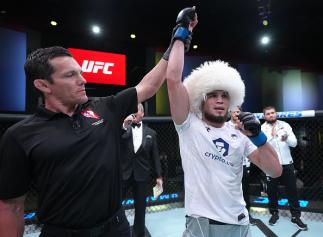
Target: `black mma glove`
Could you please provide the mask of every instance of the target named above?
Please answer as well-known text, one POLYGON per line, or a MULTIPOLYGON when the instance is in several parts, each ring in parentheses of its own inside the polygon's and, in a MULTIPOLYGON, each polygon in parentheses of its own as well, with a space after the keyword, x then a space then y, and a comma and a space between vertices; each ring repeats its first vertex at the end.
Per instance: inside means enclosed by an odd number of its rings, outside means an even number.
POLYGON ((244 129, 249 131, 253 134, 250 136, 257 136, 261 130, 261 126, 259 122, 253 114, 249 112, 241 112, 239 115, 239 119, 242 123, 244 125, 244 129))
POLYGON ((249 112, 241 112, 239 115, 239 119, 242 123, 244 127, 244 129, 250 131, 252 135, 248 136, 251 141, 258 147, 263 145, 266 143, 267 139, 266 135, 261 131, 261 127, 260 123, 254 115, 255 114, 253 114, 249 112))
POLYGON ((190 51, 189 50, 192 39, 192 33, 188 29, 190 23, 194 18, 196 13, 195 11, 195 7, 190 7, 192 8, 185 8, 181 10, 177 17, 176 22, 177 25, 174 28, 172 33, 170 45, 164 54, 162 58, 168 61, 169 57, 173 44, 177 38, 178 39, 180 40, 184 43, 185 51, 186 52, 190 51))
POLYGON ((185 8, 184 9, 180 11, 177 17, 176 24, 180 26, 188 29, 190 23, 194 18, 196 13, 195 10, 195 6, 191 7, 185 8))

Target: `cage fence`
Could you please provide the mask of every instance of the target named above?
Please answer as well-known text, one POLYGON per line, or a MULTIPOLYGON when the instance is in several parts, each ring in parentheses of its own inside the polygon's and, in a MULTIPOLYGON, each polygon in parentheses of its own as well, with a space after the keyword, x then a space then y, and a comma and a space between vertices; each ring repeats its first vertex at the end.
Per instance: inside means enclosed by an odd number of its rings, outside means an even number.
MULTIPOLYGON (((301 204, 302 216, 306 216, 309 220, 323 221, 323 135, 323 117, 320 112, 317 116, 313 117, 285 118, 279 118, 290 124, 298 140, 298 145, 291 149, 297 178, 297 187, 301 204)), ((154 180, 151 181, 147 191, 148 195, 147 200, 147 212, 156 212, 169 210, 174 208, 183 207, 184 195, 184 173, 182 168, 178 141, 178 137, 170 117, 147 117, 143 119, 146 124, 157 132, 157 136, 164 184, 164 192, 157 198, 153 197, 152 189, 155 184, 154 180)), ((266 202, 256 202, 260 199, 262 200, 266 199, 266 181, 264 173, 255 166, 251 165, 250 180, 249 187, 252 207, 267 207, 266 202)), ((27 226, 30 224, 37 224, 37 191, 32 184, 25 201, 25 222, 27 226)), ((0 115, 0 136, 12 125, 26 117, 26 115, 7 115, 0 115)), ((123 203, 127 216, 134 215, 132 193, 129 189, 124 198, 123 203)), ((288 210, 288 200, 286 203, 286 194, 283 186, 279 186, 280 202, 279 208, 283 211, 288 210)), ((34 230, 38 226, 31 225, 34 230)))

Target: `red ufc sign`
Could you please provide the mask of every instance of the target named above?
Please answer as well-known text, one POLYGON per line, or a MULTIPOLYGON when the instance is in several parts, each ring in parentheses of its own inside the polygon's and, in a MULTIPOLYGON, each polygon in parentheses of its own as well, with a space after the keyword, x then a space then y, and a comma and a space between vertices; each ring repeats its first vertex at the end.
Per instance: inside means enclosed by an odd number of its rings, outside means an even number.
POLYGON ((88 83, 102 84, 125 85, 126 83, 126 56, 121 54, 107 53, 103 52, 86 50, 80 49, 69 48, 69 50, 82 69, 84 78, 86 79, 88 83))

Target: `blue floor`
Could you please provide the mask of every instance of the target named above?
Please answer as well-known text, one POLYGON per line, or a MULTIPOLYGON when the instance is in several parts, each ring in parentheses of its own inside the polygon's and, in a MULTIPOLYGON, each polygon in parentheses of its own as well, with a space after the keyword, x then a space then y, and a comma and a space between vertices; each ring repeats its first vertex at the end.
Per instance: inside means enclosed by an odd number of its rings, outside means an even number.
MULTIPOLYGON (((308 231, 301 231, 297 233, 299 229, 290 222, 290 217, 285 213, 281 213, 280 218, 275 226, 268 226, 269 214, 265 209, 258 208, 251 211, 252 217, 259 219, 269 227, 277 236, 282 237, 289 237, 293 236, 302 237, 319 237, 323 236, 323 215, 315 217, 312 216, 321 214, 317 214, 309 215, 312 213, 303 213, 302 219, 308 226, 308 231)), ((177 208, 169 210, 157 212, 147 213, 146 216, 146 226, 152 237, 181 237, 185 227, 185 216, 183 208, 177 208)), ((257 226, 251 226, 252 237, 262 237, 266 236, 262 232, 257 226)), ((25 234, 24 237, 38 237, 39 233, 25 234)), ((133 222, 133 217, 131 216, 128 218, 131 225, 133 222)))

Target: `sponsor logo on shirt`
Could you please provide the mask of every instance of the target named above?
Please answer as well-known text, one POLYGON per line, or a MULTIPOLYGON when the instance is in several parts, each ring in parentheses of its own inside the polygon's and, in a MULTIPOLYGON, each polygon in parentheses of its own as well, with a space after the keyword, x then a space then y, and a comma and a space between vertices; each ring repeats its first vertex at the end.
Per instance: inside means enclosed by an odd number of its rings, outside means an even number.
POLYGON ((105 120, 101 119, 97 121, 91 124, 91 125, 96 126, 102 123, 103 123, 103 121, 105 120))
POLYGON ((234 166, 233 163, 226 160, 224 158, 210 152, 205 152, 205 157, 210 158, 213 160, 215 160, 221 162, 226 165, 233 167, 234 166))
POLYGON ((98 120, 96 121, 91 124, 92 126, 96 126, 102 124, 104 121, 103 117, 102 120, 99 115, 94 112, 91 108, 88 108, 81 112, 81 114, 85 117, 93 119, 94 119, 98 120))
POLYGON ((98 119, 100 119, 100 116, 95 113, 94 111, 89 108, 87 109, 86 109, 80 113, 84 116, 84 117, 98 119))
POLYGON ((217 138, 219 139, 213 140, 213 142, 215 145, 220 154, 225 157, 226 156, 228 155, 229 149, 229 144, 221 138, 217 138))

